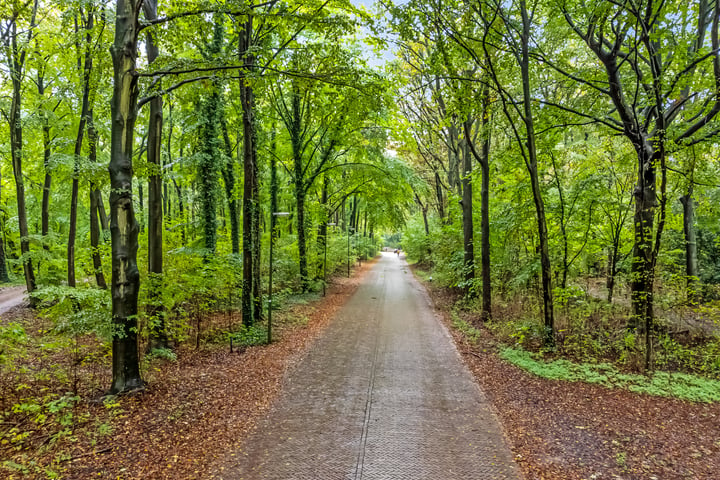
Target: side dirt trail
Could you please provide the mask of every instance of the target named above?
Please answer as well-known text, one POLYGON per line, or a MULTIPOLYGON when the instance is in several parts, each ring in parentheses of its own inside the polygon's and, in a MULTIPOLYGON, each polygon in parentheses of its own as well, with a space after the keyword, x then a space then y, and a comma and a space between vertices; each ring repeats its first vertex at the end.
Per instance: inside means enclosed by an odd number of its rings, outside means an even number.
POLYGON ((439 322, 422 287, 416 282, 405 263, 390 254, 384 254, 353 297, 339 312, 332 324, 306 357, 286 377, 282 393, 271 412, 244 444, 242 449, 224 460, 215 472, 216 478, 231 479, 322 480, 421 479, 519 479, 520 475, 496 418, 487 400, 462 362, 447 332, 439 322))

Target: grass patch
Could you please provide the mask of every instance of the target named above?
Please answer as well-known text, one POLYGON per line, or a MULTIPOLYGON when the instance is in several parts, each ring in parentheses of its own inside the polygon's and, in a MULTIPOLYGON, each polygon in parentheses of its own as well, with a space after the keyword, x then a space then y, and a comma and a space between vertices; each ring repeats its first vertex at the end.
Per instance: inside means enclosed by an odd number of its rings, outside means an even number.
POLYGON ((720 381, 682 373, 671 373, 658 371, 649 376, 622 373, 613 365, 606 363, 591 364, 587 363, 575 363, 562 359, 555 360, 548 362, 536 358, 529 352, 519 349, 507 347, 500 351, 501 358, 537 376, 548 379, 592 383, 602 385, 607 387, 625 389, 633 392, 666 397, 671 397, 694 402, 720 402, 720 381))
POLYGON ((462 334, 465 339, 469 341, 473 345, 477 345, 478 342, 481 336, 481 331, 475 327, 465 320, 461 318, 456 310, 453 310, 450 312, 452 321, 452 326, 462 334))

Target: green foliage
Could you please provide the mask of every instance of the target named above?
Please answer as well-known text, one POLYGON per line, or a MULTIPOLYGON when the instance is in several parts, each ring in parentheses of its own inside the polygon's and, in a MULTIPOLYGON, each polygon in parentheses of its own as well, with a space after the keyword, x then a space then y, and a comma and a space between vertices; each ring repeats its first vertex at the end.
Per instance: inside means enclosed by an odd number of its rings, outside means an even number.
POLYGON ((265 326, 256 324, 249 327, 242 325, 238 331, 233 332, 229 332, 227 338, 229 342, 231 339, 234 345, 239 347, 244 346, 252 346, 265 344, 267 340, 267 330, 265 326))
POLYGON ((83 335, 91 333, 109 341, 112 337, 112 327, 110 311, 111 301, 109 291, 95 288, 78 288, 63 286, 49 286, 35 291, 32 295, 38 303, 42 314, 53 321, 58 332, 73 336, 83 335))
POLYGON ((453 309, 451 312, 452 326, 460 332, 467 341, 476 346, 481 336, 481 330, 475 327, 459 316, 457 310, 453 309))
POLYGON ((655 372, 649 376, 622 373, 613 365, 606 363, 575 363, 562 359, 547 362, 537 359, 530 353, 523 350, 511 348, 505 348, 500 352, 501 357, 519 367, 539 377, 555 380, 576 381, 599 384, 611 388, 617 388, 626 389, 636 393, 679 398, 683 400, 698 402, 720 402, 720 381, 682 373, 655 372))
POLYGON ((22 355, 24 349, 23 347, 28 339, 28 337, 22 325, 18 323, 12 322, 5 325, 0 325, 0 367, 6 368, 6 364, 13 361, 17 355, 22 355))

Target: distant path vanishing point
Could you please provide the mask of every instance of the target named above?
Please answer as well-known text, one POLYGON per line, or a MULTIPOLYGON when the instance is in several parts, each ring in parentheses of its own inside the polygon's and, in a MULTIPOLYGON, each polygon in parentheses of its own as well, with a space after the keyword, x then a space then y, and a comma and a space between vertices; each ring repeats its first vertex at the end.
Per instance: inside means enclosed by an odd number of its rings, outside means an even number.
POLYGON ((521 479, 496 417, 457 352, 448 333, 436 317, 423 287, 414 279, 405 262, 391 253, 384 253, 356 293, 338 313, 332 323, 303 360, 287 375, 279 398, 266 418, 244 444, 244 448, 225 462, 224 469, 216 478, 242 480, 270 479, 275 480, 420 480, 521 479))

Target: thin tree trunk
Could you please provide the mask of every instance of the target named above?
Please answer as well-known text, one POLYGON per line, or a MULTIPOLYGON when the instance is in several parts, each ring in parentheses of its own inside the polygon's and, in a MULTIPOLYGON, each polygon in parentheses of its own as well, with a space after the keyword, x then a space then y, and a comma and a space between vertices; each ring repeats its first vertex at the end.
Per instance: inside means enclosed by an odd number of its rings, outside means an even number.
MULTIPOLYGON (((5 283, 10 281, 8 271, 6 258, 5 239, 5 222, 2 214, 0 212, 0 283, 5 283)), ((0 173, 0 200, 2 197, 1 193, 2 185, 2 179, 0 173)))
POLYGON ((562 273, 561 288, 564 289, 566 288, 568 269, 569 269, 568 262, 568 238, 566 225, 564 192, 562 186, 560 178, 560 174, 557 168, 554 155, 551 153, 550 155, 553 167, 553 171, 559 198, 560 214, 560 227, 563 246, 562 269, 563 267, 562 273))
MULTIPOLYGON (((18 218, 22 259, 27 292, 31 293, 35 290, 36 284, 30 253, 29 234, 27 219, 24 182, 22 164, 23 156, 22 93, 22 85, 23 71, 26 53, 26 48, 18 46, 18 34, 16 21, 12 21, 10 36, 10 58, 8 58, 9 67, 13 87, 9 117, 10 140, 11 158, 16 187, 18 218)), ((34 29, 38 2, 34 0, 32 18, 28 32, 28 41, 34 29)), ((13 11, 15 19, 19 15, 17 11, 13 11)))
POLYGON ((492 288, 491 284, 490 243, 489 201, 490 153, 491 142, 490 123, 490 113, 489 109, 490 97, 489 87, 486 85, 483 90, 481 127, 483 136, 482 151, 481 173, 482 177, 481 186, 481 273, 483 285, 482 300, 482 312, 481 316, 483 321, 490 321, 492 317, 491 294, 492 288))
POLYGON ((470 150, 469 143, 471 139, 467 133, 470 133, 472 121, 468 119, 463 122, 463 127, 466 133, 462 142, 463 172, 461 180, 462 186, 462 195, 460 203, 462 210, 463 240, 464 261, 463 265, 465 285, 464 289, 466 295, 474 295, 472 284, 475 277, 474 244, 473 208, 472 193, 472 158, 470 155, 470 150))
POLYGON ((173 180, 173 184, 176 191, 178 202, 178 208, 181 220, 181 242, 184 247, 186 244, 186 225, 187 221, 186 216, 184 205, 182 188, 174 178, 173 180))
MULTIPOLYGON (((164 284, 163 271, 163 235, 162 156, 163 100, 161 95, 157 95, 150 100, 147 153, 147 159, 152 169, 148 179, 148 290, 147 313, 149 325, 148 352, 153 349, 168 348, 168 340, 165 323, 165 311, 162 299, 162 292, 164 284)), ((145 43, 148 63, 152 64, 159 56, 159 49, 151 33, 147 33, 145 43)), ((145 0, 143 4, 144 15, 147 20, 157 19, 157 0, 145 0)), ((162 89, 159 77, 152 80, 157 90, 162 89)))
POLYGON ((79 179, 83 140, 90 106, 90 78, 93 66, 92 46, 92 36, 90 32, 94 26, 94 16, 91 5, 87 12, 87 22, 85 26, 86 33, 85 38, 85 51, 84 60, 78 57, 78 67, 82 68, 83 87, 82 96, 81 112, 75 144, 73 174, 71 194, 67 255, 68 275, 67 279, 68 285, 72 287, 76 287, 75 264, 75 244, 77 233, 77 208, 79 192, 79 179))
POLYGON ((231 232, 232 254, 240 254, 240 234, 238 208, 238 202, 234 195, 235 185, 235 174, 233 150, 228 133, 227 120, 224 114, 222 114, 221 121, 221 125, 223 136, 226 156, 222 171, 224 182, 230 220, 231 232))
MULTIPOLYGON (((52 179, 50 168, 51 148, 50 132, 51 130, 47 114, 43 107, 40 111, 40 116, 42 124, 43 140, 43 163, 45 174, 43 186, 43 193, 41 207, 41 234, 43 238, 43 248, 49 251, 49 246, 47 237, 49 233, 49 212, 50 194, 52 179)), ((39 98, 43 99, 45 94, 44 71, 44 67, 39 69, 37 85, 39 98)))
POLYGON ((259 166, 257 162, 257 155, 255 155, 254 169, 255 167, 254 176, 255 180, 253 184, 253 216, 252 223, 253 245, 253 291, 254 313, 253 318, 257 321, 262 320, 262 302, 261 267, 261 255, 262 251, 261 247, 260 238, 261 207, 259 195, 260 186, 259 179, 259 166))
MULTIPOLYGON (((99 206, 102 202, 100 190, 91 181, 90 188, 90 233, 91 253, 96 280, 97 284, 99 288, 106 289, 107 286, 102 267, 102 260, 99 249, 101 235, 99 217, 99 206)), ((97 131, 94 126, 94 119, 92 108, 88 113, 88 126, 89 160, 92 164, 97 162, 97 131)))
POLYGON ((437 202, 437 209, 440 220, 443 223, 445 223, 446 216, 445 211, 445 201, 442 189, 442 184, 438 170, 434 172, 435 182, 435 190, 437 202))
POLYGON ((685 242, 686 272, 686 280, 687 298, 688 302, 693 304, 698 302, 699 296, 699 280, 697 250, 696 233, 694 224, 695 212, 695 206, 693 196, 692 183, 688 188, 688 193, 680 198, 683 208, 683 227, 685 242))
POLYGON ((545 345, 554 345, 554 317, 551 278, 551 268, 549 254, 547 228, 543 201, 538 177, 537 162, 537 151, 535 141, 534 123, 530 90, 529 63, 530 21, 525 0, 520 0, 521 15, 523 28, 521 38, 521 72, 523 88, 523 98, 524 118, 527 136, 528 168, 531 179, 531 184, 536 211, 541 261, 542 290, 545 333, 545 345))

